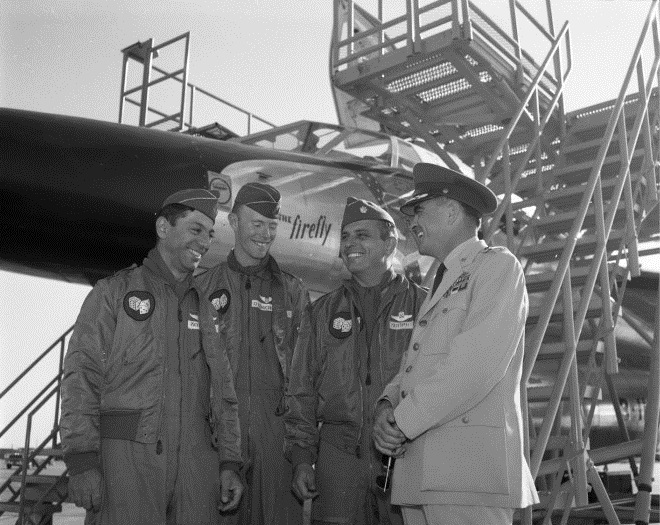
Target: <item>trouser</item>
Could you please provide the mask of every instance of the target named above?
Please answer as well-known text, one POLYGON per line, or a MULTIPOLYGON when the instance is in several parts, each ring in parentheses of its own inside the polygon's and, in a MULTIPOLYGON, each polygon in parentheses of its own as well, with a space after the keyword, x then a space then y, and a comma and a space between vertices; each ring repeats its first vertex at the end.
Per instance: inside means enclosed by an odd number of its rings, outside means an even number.
POLYGON ((405 525, 512 525, 514 509, 509 508, 474 506, 448 505, 423 505, 418 506, 401 506, 405 525))
POLYGON ((210 447, 199 446, 179 456, 177 472, 168 476, 168 469, 172 466, 162 448, 155 444, 143 444, 128 440, 103 438, 101 442, 102 484, 102 502, 100 511, 93 517, 90 512, 85 522, 97 525, 119 525, 123 524, 142 525, 197 525, 216 524, 219 518, 217 507, 220 497, 218 454, 210 447), (175 479, 170 490, 166 488, 168 479, 175 479))
POLYGON ((385 493, 375 485, 375 479, 383 469, 379 458, 371 447, 363 447, 359 458, 354 454, 354 450, 349 451, 341 450, 329 442, 321 440, 315 470, 316 488, 320 495, 312 502, 312 519, 314 524, 381 525, 399 525, 403 523, 399 508, 390 504, 390 492, 385 493))
POLYGON ((292 465, 285 457, 283 452, 284 434, 284 421, 277 409, 281 400, 281 391, 253 391, 249 396, 249 410, 247 401, 248 393, 237 389, 239 401, 239 420, 241 431, 242 454, 246 461, 244 471, 245 489, 237 511, 222 514, 221 521, 222 525, 296 525, 302 523, 302 504, 296 498, 291 489, 292 477, 292 465))

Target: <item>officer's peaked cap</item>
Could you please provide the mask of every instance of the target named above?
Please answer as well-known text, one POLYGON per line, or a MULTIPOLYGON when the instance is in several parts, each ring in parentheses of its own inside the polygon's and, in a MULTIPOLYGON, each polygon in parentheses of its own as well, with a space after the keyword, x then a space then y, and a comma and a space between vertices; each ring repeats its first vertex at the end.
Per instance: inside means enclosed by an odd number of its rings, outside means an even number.
POLYGON ((161 210, 166 206, 172 204, 179 204, 187 206, 202 213, 208 217, 214 222, 216 217, 218 204, 218 197, 209 190, 200 188, 192 188, 178 191, 167 197, 161 206, 161 210))
POLYGON ((280 209, 280 194, 278 190, 270 185, 257 182, 250 182, 243 185, 237 193, 234 203, 235 206, 239 204, 247 206, 265 217, 273 219, 277 219, 280 209))
POLYGON ((463 174, 448 168, 429 163, 418 163, 413 167, 414 193, 399 209, 404 215, 414 216, 414 206, 420 202, 442 196, 458 201, 465 205, 479 217, 493 212, 497 207, 498 202, 494 193, 486 186, 463 174))

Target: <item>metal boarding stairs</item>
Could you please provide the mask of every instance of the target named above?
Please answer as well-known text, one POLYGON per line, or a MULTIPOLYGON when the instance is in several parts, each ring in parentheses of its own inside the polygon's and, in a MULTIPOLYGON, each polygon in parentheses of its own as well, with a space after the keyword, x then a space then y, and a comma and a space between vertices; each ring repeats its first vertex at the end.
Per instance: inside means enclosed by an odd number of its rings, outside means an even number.
MULTIPOLYGON (((571 67, 570 39, 567 23, 555 35, 550 2, 546 1, 549 28, 545 30, 517 1, 509 1, 513 37, 498 27, 472 2, 407 0, 401 11, 388 17, 381 0, 375 16, 351 0, 336 0, 330 68, 340 117, 373 123, 400 136, 422 139, 441 156, 448 150, 457 154, 502 198, 497 211, 484 227, 485 239, 509 247, 524 264, 531 308, 527 322, 522 401, 528 432, 525 452, 542 497, 541 504, 516 516, 521 523, 568 523, 570 518, 599 521, 649 523, 651 482, 657 441, 660 370, 658 339, 658 308, 656 304, 654 340, 640 330, 649 346, 650 368, 644 439, 629 441, 615 385, 619 365, 614 328, 621 317, 639 327, 621 307, 629 277, 640 275, 639 254, 659 253, 658 247, 640 250, 640 243, 658 239, 658 158, 660 34, 658 28, 658 0, 653 1, 618 99, 565 115, 561 95, 571 67), (591 450, 589 440, 594 411, 603 394, 612 401, 624 443, 591 450), (628 458, 638 491, 635 499, 612 501, 595 467, 628 458), (549 50, 539 66, 522 48, 516 32, 520 13, 548 40, 549 50), (643 64, 643 50, 652 49, 650 63, 643 64), (568 418, 570 428, 562 430, 562 420, 568 418)), ((651 517, 657 522, 660 518, 656 509, 651 517)))
POLYGON ((49 474, 47 468, 53 460, 61 459, 63 454, 59 441, 59 422, 60 388, 65 347, 73 330, 73 325, 41 354, 0 393, 0 400, 12 389, 22 387, 25 379, 29 380, 31 372, 41 363, 45 363, 56 358, 58 363, 54 377, 16 413, 12 419, 0 432, 0 438, 15 425, 26 423, 25 441, 22 451, 22 464, 16 468, 0 486, 0 516, 6 513, 17 516, 15 524, 21 525, 51 525, 53 514, 60 512, 67 497, 67 470, 57 474, 49 474), (33 422, 48 416, 47 411, 54 406, 52 431, 35 447, 31 447, 33 422))

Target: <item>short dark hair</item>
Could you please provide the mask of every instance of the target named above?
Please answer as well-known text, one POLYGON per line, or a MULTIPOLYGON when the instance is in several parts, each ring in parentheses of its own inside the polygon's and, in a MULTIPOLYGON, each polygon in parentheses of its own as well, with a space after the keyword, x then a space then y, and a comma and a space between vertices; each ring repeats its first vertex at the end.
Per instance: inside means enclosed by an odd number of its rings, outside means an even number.
POLYGON ((466 215, 473 219, 473 220, 477 229, 481 226, 481 217, 478 211, 470 206, 463 203, 459 201, 456 201, 462 208, 466 215))
POLYGON ((163 216, 172 226, 176 226, 176 223, 179 218, 186 216, 190 212, 195 210, 188 206, 178 203, 173 203, 165 206, 157 213, 156 218, 163 216))

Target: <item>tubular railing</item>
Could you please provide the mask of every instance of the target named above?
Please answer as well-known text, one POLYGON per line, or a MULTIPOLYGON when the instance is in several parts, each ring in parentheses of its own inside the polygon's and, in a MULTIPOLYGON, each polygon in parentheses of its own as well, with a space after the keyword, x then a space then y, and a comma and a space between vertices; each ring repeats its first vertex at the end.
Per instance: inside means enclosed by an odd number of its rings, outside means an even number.
MULTIPOLYGON (((563 92, 564 84, 571 69, 570 50, 570 35, 567 21, 556 37, 546 57, 532 82, 526 95, 521 102, 517 111, 509 122, 483 171, 486 178, 491 174, 493 167, 502 154, 522 116, 527 110, 527 106, 534 96, 534 107, 539 109, 538 98, 538 85, 545 71, 550 65, 556 53, 561 52, 560 44, 564 39, 566 47, 566 52, 568 59, 565 72, 561 75, 562 79, 543 118, 537 121, 537 128, 533 139, 529 144, 526 151, 518 161, 518 168, 512 176, 510 181, 505 180, 505 184, 510 184, 510 191, 506 192, 484 233, 484 239, 489 240, 498 228, 502 216, 509 208, 511 201, 511 196, 515 191, 517 185, 540 141, 544 128, 553 116, 563 92)), ((542 165, 537 162, 537 176, 541 176, 542 165)), ((512 229, 508 228, 508 235, 512 235, 512 229)))
MULTIPOLYGON (((0 438, 30 409, 44 393, 55 382, 59 384, 64 356, 66 339, 73 330, 73 325, 67 330, 41 354, 0 393, 0 400, 10 391, 43 359, 55 349, 59 349, 59 366, 58 373, 38 394, 34 396, 4 428, 0 432, 0 438)), ((56 397, 54 419, 54 425, 58 425, 59 415, 59 389, 56 397)))
MULTIPOLYGON (((31 463, 37 466, 33 474, 38 474, 44 469, 50 458, 40 463, 35 459, 44 449, 47 443, 52 442, 51 446, 57 449, 57 438, 59 427, 59 412, 61 379, 66 340, 74 328, 73 325, 43 352, 0 393, 0 399, 13 389, 40 362, 53 351, 59 350, 58 359, 58 370, 56 374, 36 395, 32 397, 18 413, 0 432, 0 437, 10 429, 29 411, 26 421, 26 428, 25 439, 22 457, 22 463, 13 474, 13 476, 21 474, 21 483, 19 491, 10 486, 13 481, 11 475, 0 487, 0 495, 8 491, 12 494, 6 501, 11 502, 15 501, 24 491, 28 468, 31 463), (42 409, 47 402, 54 399, 54 420, 52 429, 48 436, 36 447, 31 450, 30 445, 34 415, 42 409)), ((23 523, 26 502, 21 498, 19 510, 19 523, 23 523)))
MULTIPOLYGON (((573 323, 565 333, 565 341, 568 347, 561 364, 543 422, 530 461, 530 469, 535 478, 541 471, 541 463, 558 410, 560 400, 571 374, 571 393, 574 379, 575 348, 579 340, 589 304, 595 289, 596 279, 600 279, 601 304, 603 309, 599 330, 605 342, 605 374, 617 373, 618 369, 608 270, 608 255, 607 242, 611 235, 615 214, 623 196, 627 211, 626 231, 634 233, 626 238, 632 275, 639 270, 634 253, 637 249, 635 236, 638 226, 634 217, 630 167, 642 127, 646 133, 647 155, 658 154, 652 152, 648 113, 653 84, 657 81, 660 59, 660 47, 658 33, 658 0, 654 0, 648 15, 618 98, 615 104, 583 194, 577 213, 559 260, 551 286, 542 301, 542 308, 527 351, 522 380, 523 385, 527 385, 560 291, 564 294, 564 317, 574 319, 573 302, 570 298, 570 261, 584 226, 584 222, 592 199, 594 204, 596 248, 573 323), (600 173, 616 130, 618 129, 621 167, 608 206, 604 206, 600 173), (637 111, 632 131, 628 134, 625 122, 624 104, 635 71, 639 90, 637 111), (652 38, 655 53, 649 73, 645 76, 641 61, 642 49, 647 38, 652 38)), ((646 425, 639 481, 636 512, 648 512, 650 500, 650 483, 657 439, 660 368, 656 335, 649 385, 649 402, 647 413, 655 415, 646 425)), ((591 482, 593 475, 593 453, 590 458, 575 466, 579 483, 583 487, 585 475, 591 482)), ((606 493, 594 486, 609 523, 618 523, 606 493)), ((572 420, 577 421, 582 418, 580 405, 572 407, 572 420)), ((498 209, 499 217, 506 207, 508 195, 498 209)), ((491 225, 491 231, 499 222, 497 213, 491 225)), ((575 487, 577 497, 581 487, 575 487)))
POLYGON ((189 45, 190 33, 188 32, 153 47, 151 38, 142 44, 131 46, 123 50, 124 54, 122 76, 122 87, 119 112, 119 123, 123 123, 125 102, 138 107, 140 112, 138 126, 155 127, 171 122, 177 124, 169 131, 181 131, 184 127, 193 128, 194 111, 197 95, 202 95, 245 117, 245 135, 252 133, 253 121, 257 121, 268 127, 276 127, 272 123, 215 95, 188 81, 189 45), (181 95, 179 99, 179 109, 176 113, 168 114, 149 105, 149 88, 168 80, 174 80, 182 84, 181 95), (183 67, 171 72, 154 65, 153 61, 158 55, 158 51, 181 40, 185 41, 183 67), (126 89, 127 64, 130 58, 143 64, 143 75, 141 84, 130 89, 126 89), (147 117, 151 113, 162 118, 147 123, 147 117), (158 78, 151 80, 151 70, 161 74, 158 78), (140 93, 141 97, 139 101, 129 97, 135 93, 140 93), (186 98, 188 98, 188 119, 185 118, 186 108, 186 98))

